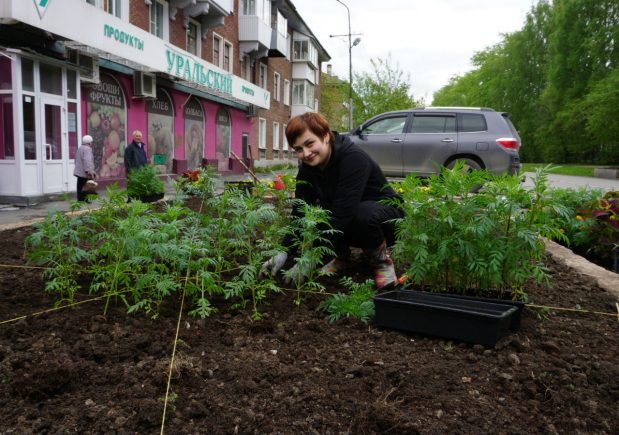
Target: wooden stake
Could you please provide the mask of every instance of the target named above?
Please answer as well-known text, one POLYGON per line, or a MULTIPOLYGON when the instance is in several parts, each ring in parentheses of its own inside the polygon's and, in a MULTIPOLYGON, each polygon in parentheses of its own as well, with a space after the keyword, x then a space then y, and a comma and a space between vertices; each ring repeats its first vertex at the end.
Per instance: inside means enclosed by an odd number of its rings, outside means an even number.
POLYGON ((230 153, 244 168, 253 178, 255 182, 259 184, 261 182, 251 169, 247 166, 243 160, 238 157, 234 152, 230 150, 230 153))

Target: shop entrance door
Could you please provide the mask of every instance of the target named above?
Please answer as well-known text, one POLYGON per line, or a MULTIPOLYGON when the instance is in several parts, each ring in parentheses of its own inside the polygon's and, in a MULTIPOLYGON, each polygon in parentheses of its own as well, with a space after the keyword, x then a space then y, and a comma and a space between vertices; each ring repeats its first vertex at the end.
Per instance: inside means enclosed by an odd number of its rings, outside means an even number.
POLYGON ((42 157, 42 190, 43 194, 50 193, 67 192, 68 188, 68 152, 66 140, 66 111, 61 99, 46 97, 41 97, 41 127, 42 137, 40 142, 42 147, 40 154, 42 157))

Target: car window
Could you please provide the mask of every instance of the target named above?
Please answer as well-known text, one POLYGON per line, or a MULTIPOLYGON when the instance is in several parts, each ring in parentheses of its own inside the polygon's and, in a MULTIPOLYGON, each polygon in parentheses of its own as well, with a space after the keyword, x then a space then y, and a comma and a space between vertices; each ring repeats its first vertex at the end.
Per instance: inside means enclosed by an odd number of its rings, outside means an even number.
POLYGON ((395 117, 383 118, 371 124, 364 127, 363 130, 363 134, 384 134, 403 133, 407 117, 407 115, 395 117))
POLYGON ((459 131, 464 132, 475 132, 486 131, 487 129, 486 121, 484 116, 479 114, 461 114, 460 123, 460 127, 459 131))
POLYGON ((442 115, 434 115, 430 116, 420 115, 414 115, 411 133, 452 133, 456 132, 456 119, 454 116, 442 115))

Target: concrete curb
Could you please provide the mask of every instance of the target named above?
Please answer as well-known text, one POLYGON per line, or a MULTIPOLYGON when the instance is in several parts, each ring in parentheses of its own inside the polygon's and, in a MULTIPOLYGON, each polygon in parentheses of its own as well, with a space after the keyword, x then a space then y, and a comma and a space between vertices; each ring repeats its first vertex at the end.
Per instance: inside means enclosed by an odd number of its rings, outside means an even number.
POLYGON ((584 258, 574 253, 567 248, 553 241, 545 239, 546 251, 557 261, 562 264, 575 270, 583 275, 591 277, 599 286, 607 291, 619 301, 619 275, 590 262, 584 258))

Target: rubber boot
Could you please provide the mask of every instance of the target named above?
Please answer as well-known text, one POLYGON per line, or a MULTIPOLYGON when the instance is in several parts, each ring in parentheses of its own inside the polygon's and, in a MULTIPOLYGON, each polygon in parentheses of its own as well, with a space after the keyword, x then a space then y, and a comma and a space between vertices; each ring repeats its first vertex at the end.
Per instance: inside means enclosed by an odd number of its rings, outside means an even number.
POLYGON ((395 272, 394 264, 393 262, 387 253, 386 248, 386 243, 384 240, 378 248, 370 249, 364 249, 364 252, 367 256, 374 272, 375 278, 376 288, 379 289, 390 283, 397 281, 397 276, 395 272))

